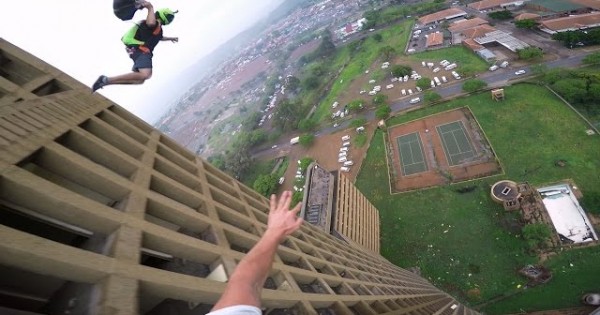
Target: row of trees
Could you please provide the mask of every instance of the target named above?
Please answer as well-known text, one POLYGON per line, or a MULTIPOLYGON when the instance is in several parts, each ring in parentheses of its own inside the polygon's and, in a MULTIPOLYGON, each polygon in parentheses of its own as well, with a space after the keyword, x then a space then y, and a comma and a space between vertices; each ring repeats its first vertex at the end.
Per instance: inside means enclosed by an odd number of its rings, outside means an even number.
POLYGON ((367 23, 363 27, 367 29, 372 28, 378 25, 383 25, 411 15, 421 15, 427 13, 438 11, 444 7, 444 0, 435 0, 432 2, 424 2, 413 4, 407 4, 402 1, 395 1, 398 3, 383 10, 371 10, 364 13, 363 17, 367 19, 367 23))
POLYGON ((555 40, 561 41, 565 47, 572 48, 578 46, 589 45, 593 45, 600 44, 600 29, 596 28, 597 29, 593 29, 582 31, 578 30, 574 31, 569 31, 552 34, 552 38, 555 40))

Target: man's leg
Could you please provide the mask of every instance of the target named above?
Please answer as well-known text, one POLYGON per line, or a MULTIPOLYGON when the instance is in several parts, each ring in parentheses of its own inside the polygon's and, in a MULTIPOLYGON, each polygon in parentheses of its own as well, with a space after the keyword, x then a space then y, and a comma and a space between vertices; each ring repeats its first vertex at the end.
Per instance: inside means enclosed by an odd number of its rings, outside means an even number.
POLYGON ((95 82, 92 87, 93 92, 108 85, 119 84, 143 84, 147 80, 151 78, 152 74, 152 54, 145 54, 138 51, 131 57, 134 61, 133 72, 125 74, 112 77, 109 77, 102 75, 95 82))

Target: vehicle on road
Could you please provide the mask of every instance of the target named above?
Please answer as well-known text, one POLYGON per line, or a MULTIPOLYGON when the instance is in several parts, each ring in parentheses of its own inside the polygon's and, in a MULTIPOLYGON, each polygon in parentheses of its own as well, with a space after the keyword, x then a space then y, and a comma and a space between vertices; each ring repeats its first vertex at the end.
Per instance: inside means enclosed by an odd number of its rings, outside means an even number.
POLYGON ((290 143, 291 145, 295 145, 295 144, 299 143, 299 137, 295 137, 291 139, 290 138, 290 143))
POLYGON ((515 75, 521 75, 526 73, 526 71, 522 69, 523 70, 519 70, 515 72, 515 75))
POLYGON ((274 145, 270 148, 274 149, 278 147, 278 145, 274 145))
POLYGON ((342 164, 345 166, 352 166, 353 165, 353 161, 347 161, 342 164))
POLYGON ((280 177, 278 182, 280 186, 282 183, 283 185, 283 183, 285 179, 284 177, 280 177))
POLYGON ((499 67, 496 65, 491 65, 493 66, 489 67, 489 71, 494 71, 498 69, 499 67))
POLYGON ((417 97, 412 99, 408 102, 411 104, 415 104, 421 101, 419 97, 417 97))

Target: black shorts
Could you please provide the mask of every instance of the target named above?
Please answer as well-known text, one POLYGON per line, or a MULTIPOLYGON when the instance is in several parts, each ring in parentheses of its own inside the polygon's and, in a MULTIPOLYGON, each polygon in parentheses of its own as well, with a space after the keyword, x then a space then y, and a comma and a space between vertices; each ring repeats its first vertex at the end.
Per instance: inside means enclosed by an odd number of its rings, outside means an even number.
POLYGON ((145 53, 137 49, 135 49, 131 54, 130 52, 130 57, 134 62, 134 64, 132 68, 132 71, 137 72, 141 69, 152 69, 152 54, 150 53, 145 53))

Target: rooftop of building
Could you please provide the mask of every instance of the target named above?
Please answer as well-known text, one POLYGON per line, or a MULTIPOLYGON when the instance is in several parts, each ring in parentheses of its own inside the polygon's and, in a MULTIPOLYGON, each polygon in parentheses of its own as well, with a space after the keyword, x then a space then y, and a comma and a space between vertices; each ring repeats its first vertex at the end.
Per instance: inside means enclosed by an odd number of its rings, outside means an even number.
POLYGON ((543 21, 541 22, 541 26, 548 29, 556 32, 569 29, 577 29, 595 26, 600 24, 600 12, 593 12, 593 13, 564 17, 543 21))
POLYGON ((481 50, 485 48, 484 46, 477 43, 472 39, 470 38, 468 38, 464 40, 463 39, 462 44, 473 51, 477 51, 481 50))
POLYGON ((439 45, 443 44, 443 33, 441 33, 435 32, 437 33, 432 33, 428 35, 426 43, 426 47, 436 46, 439 45))
POLYGON ((489 43, 495 42, 501 45, 514 52, 518 51, 517 50, 525 48, 530 46, 528 44, 516 38, 510 34, 503 31, 498 30, 496 31, 490 32, 481 37, 474 38, 475 42, 483 45, 489 43))
POLYGON ((478 17, 474 17, 476 18, 470 19, 460 20, 452 23, 448 29, 451 32, 459 32, 463 30, 467 29, 480 25, 484 24, 488 24, 488 21, 484 19, 478 17))
POLYGON ((600 10, 600 1, 596 0, 570 0, 575 3, 592 9, 599 10, 600 10))
POLYGON ((451 8, 444 10, 440 11, 420 17, 418 20, 419 24, 426 25, 435 22, 440 21, 445 19, 449 19, 455 17, 464 15, 468 14, 466 12, 460 9, 456 8, 451 8))
POLYGON ((487 24, 483 24, 483 25, 476 26, 472 28, 462 31, 462 34, 467 38, 472 38, 481 37, 485 36, 485 34, 496 31, 497 29, 487 24))

